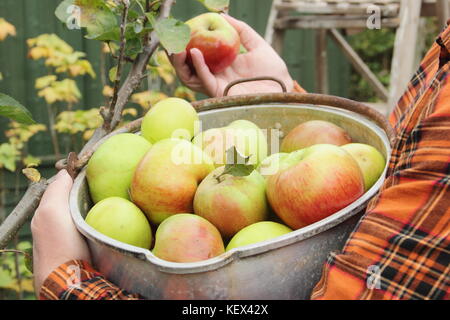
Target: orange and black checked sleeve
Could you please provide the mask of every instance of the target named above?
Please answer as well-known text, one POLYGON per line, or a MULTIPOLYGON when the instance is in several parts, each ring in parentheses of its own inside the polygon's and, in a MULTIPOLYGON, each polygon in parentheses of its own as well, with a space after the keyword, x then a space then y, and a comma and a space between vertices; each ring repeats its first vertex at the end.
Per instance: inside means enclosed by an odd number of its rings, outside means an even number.
POLYGON ((390 118, 397 135, 397 140, 392 155, 386 180, 378 196, 371 201, 365 214, 352 234, 341 252, 330 255, 324 267, 322 277, 312 294, 312 299, 450 299, 450 76, 450 28, 447 28, 439 37, 424 59, 390 118))
POLYGON ((39 298, 42 300, 133 300, 142 299, 138 294, 131 294, 119 288, 115 285, 105 279, 101 274, 94 270, 90 264, 86 262, 77 260, 72 260, 60 266, 50 274, 44 282, 40 290, 40 294, 39 298))

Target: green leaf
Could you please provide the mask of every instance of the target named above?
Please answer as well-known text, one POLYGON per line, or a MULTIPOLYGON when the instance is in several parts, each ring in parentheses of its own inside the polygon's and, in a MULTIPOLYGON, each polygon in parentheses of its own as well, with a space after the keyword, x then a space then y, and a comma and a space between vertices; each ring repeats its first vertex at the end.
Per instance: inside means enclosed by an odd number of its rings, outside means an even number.
POLYGON ((0 116, 8 117, 13 120, 23 124, 33 124, 36 122, 32 118, 31 113, 23 106, 17 101, 11 97, 7 95, 0 93, 0 116))
POLYGON ((229 174, 237 177, 241 177, 250 175, 255 169, 255 165, 248 164, 250 157, 245 157, 241 155, 237 149, 234 146, 227 150, 226 154, 226 158, 227 158, 225 167, 223 172, 220 176, 227 174, 229 174))
POLYGON ((56 9, 55 14, 59 20, 63 22, 70 29, 75 29, 86 28, 88 34, 85 38, 105 41, 110 40, 118 40, 117 35, 117 28, 118 24, 116 16, 108 7, 103 0, 64 0, 56 9))
POLYGON ((163 47, 167 50, 169 54, 183 52, 190 40, 190 30, 189 26, 182 22, 178 20, 172 18, 168 18, 157 22, 154 27, 157 34, 163 47))
POLYGON ((230 2, 229 0, 197 0, 200 2, 205 6, 208 10, 218 12, 225 11, 228 9, 230 2))
POLYGON ((13 173, 16 169, 16 162, 18 159, 18 153, 16 148, 12 145, 8 143, 4 143, 0 145, 0 168, 4 167, 5 168, 13 173))
POLYGON ((24 250, 23 250, 25 254, 24 261, 24 262, 26 269, 32 273, 33 273, 33 250, 32 248, 28 248, 24 250))
POLYGON ((117 74, 117 70, 119 68, 116 66, 114 67, 112 67, 109 72, 109 78, 111 82, 115 82, 117 74))

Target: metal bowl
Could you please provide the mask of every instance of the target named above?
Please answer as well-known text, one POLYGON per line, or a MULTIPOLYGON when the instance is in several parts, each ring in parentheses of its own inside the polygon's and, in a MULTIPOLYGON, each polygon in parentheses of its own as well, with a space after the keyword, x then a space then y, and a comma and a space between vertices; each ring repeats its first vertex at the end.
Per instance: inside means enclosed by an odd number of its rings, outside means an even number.
MULTIPOLYGON (((172 263, 157 258, 148 250, 121 243, 98 232, 89 226, 84 219, 92 204, 89 194, 84 169, 76 179, 70 197, 71 214, 78 229, 87 239, 92 254, 94 266, 112 282, 129 292, 138 293, 149 299, 309 299, 311 292, 321 275, 322 267, 330 252, 340 250, 357 223, 369 200, 377 193, 383 182, 384 174, 370 190, 354 203, 323 220, 275 239, 244 247, 234 249, 219 256, 202 262, 190 263, 172 263)), ((331 107, 300 104, 281 104, 274 103, 242 106, 200 112, 204 130, 224 126, 237 119, 248 119, 262 128, 280 128, 285 134, 302 122, 315 119, 330 121, 345 129, 355 142, 365 143, 374 146, 386 157, 388 163, 391 152, 390 141, 386 134, 378 125, 366 118, 355 113, 331 107)))

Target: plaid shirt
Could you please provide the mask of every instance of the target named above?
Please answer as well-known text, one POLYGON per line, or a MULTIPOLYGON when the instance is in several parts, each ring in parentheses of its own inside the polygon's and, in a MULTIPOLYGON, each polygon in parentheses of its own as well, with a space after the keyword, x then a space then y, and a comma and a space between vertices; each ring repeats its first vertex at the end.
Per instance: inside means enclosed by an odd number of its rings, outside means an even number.
MULTIPOLYGON (((312 299, 449 299, 450 294, 450 84, 448 76, 450 72, 450 26, 440 36, 422 62, 420 67, 390 118, 397 134, 397 141, 394 148, 387 178, 378 196, 371 201, 364 216, 340 253, 332 253, 325 265, 321 279, 312 293, 312 299)), ((139 298, 120 289, 106 280, 87 263, 79 261, 71 261, 57 268, 44 282, 40 297, 44 299, 135 299, 139 298)), ((302 92, 301 86, 295 85, 296 91, 302 92)))

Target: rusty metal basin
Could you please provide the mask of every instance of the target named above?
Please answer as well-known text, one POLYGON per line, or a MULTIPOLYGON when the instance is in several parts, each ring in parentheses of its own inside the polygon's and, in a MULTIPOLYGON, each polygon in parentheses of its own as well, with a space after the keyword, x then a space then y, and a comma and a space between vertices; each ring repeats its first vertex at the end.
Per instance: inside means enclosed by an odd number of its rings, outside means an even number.
MULTIPOLYGON (((150 251, 125 244, 110 238, 98 232, 85 223, 84 218, 92 204, 89 195, 84 169, 76 179, 70 197, 71 214, 78 229, 86 238, 90 247, 95 267, 111 281, 122 288, 150 299, 308 299, 322 272, 322 267, 329 253, 341 249, 360 218, 368 202, 378 191, 384 180, 384 174, 371 189, 355 202, 331 216, 323 220, 275 239, 235 249, 207 261, 192 263, 172 263, 157 258, 150 251)), ((354 112, 325 106, 317 106, 300 103, 259 103, 255 100, 250 104, 216 109, 204 105, 199 109, 204 130, 224 126, 237 119, 246 119, 252 121, 262 128, 279 128, 286 133, 302 122, 315 119, 328 120, 347 130, 355 142, 365 143, 374 146, 384 154, 388 163, 391 152, 390 140, 381 126, 369 119, 354 112)))

